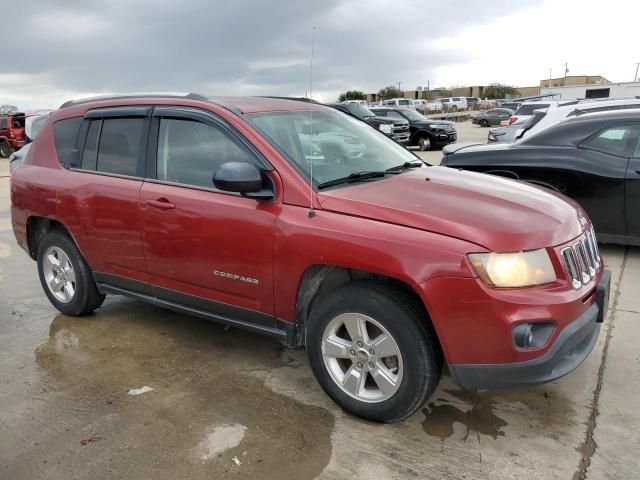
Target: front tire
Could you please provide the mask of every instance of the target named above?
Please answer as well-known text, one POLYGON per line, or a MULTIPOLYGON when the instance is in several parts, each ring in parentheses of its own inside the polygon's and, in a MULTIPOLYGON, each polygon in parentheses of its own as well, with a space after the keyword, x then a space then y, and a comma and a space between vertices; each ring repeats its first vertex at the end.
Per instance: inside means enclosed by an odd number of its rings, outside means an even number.
POLYGON ((7 158, 11 155, 11 147, 5 142, 0 141, 0 157, 7 158))
POLYGON ((424 135, 418 140, 418 144, 420 151, 426 151, 431 149, 431 140, 429 136, 428 135, 424 135))
POLYGON ((329 292, 319 299, 311 312, 306 333, 306 347, 311 367, 317 380, 326 393, 342 408, 358 417, 381 422, 396 422, 413 414, 434 391, 438 384, 442 368, 442 355, 434 333, 419 304, 401 290, 375 282, 353 282, 329 292))
POLYGON ((489 125, 487 120, 484 119, 480 121, 480 126, 484 128, 487 128, 489 125))
POLYGON ((91 272, 73 241, 65 233, 55 230, 46 234, 40 243, 37 256, 38 272, 42 286, 47 296, 56 309, 65 314, 73 316, 88 314, 102 305, 105 297, 99 293, 91 272))

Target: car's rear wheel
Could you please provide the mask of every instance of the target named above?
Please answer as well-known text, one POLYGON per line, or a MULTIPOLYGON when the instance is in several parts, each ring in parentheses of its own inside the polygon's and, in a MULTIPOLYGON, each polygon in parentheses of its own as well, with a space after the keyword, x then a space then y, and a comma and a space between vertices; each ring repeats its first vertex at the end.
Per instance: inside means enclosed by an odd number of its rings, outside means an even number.
POLYGON ((68 315, 78 316, 92 312, 103 303, 105 296, 99 293, 90 270, 74 243, 65 233, 56 230, 47 233, 41 241, 38 250, 37 261, 40 280, 45 293, 51 302, 59 311, 68 315))
POLYGON ((429 136, 428 135, 424 135, 419 139, 418 144, 420 151, 426 151, 431 149, 431 140, 429 136))
POLYGON ((0 141, 0 157, 7 158, 11 155, 11 148, 6 142, 0 141))
POLYGON ((480 126, 485 128, 489 126, 488 121, 484 119, 483 119, 479 122, 480 124, 480 126))
POLYGON ((306 336, 306 348, 314 375, 324 390, 338 405, 357 416, 376 421, 387 422, 398 421, 414 413, 433 392, 438 384, 442 367, 442 357, 435 335, 419 305, 407 294, 395 288, 373 282, 354 282, 329 292, 317 301, 310 316, 306 336))
POLYGON ((457 112, 458 108, 456 105, 454 105, 451 107, 451 111, 453 112, 457 112))

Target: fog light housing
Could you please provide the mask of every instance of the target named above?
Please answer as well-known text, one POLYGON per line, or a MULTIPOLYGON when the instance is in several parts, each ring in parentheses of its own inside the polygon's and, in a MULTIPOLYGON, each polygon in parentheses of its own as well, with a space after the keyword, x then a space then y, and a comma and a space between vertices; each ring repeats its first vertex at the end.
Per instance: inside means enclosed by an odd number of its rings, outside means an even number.
POLYGON ((538 322, 534 323, 522 323, 514 326, 512 331, 513 335, 513 341, 515 346, 520 349, 533 349, 542 347, 547 343, 555 327, 555 323, 551 322, 538 322))

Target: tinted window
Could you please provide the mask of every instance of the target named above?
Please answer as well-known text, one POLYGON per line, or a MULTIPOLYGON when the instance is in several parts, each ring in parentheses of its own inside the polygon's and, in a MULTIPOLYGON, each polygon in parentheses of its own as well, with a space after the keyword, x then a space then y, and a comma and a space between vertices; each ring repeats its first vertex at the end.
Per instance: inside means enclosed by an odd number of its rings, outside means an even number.
POLYGON ((385 110, 380 110, 374 109, 372 110, 376 115, 377 116, 383 116, 383 117, 387 116, 387 111, 385 110))
POLYGON ((400 105, 410 105, 409 100, 399 100, 398 103, 400 105))
POLYGON ((144 122, 144 118, 113 118, 103 120, 99 141, 99 145, 97 159, 97 170, 104 172, 131 176, 135 176, 137 172, 138 158, 140 157, 144 122))
POLYGON ((446 103, 450 102, 450 99, 446 98, 444 98, 439 100, 441 101, 439 102, 446 103))
POLYGON ((58 121, 53 124, 54 141, 58 158, 61 164, 67 166, 72 165, 75 145, 79 129, 82 122, 82 117, 68 119, 58 121))
POLYGON ((203 187, 213 188, 212 178, 214 173, 221 164, 233 161, 246 161, 257 164, 253 155, 233 140, 220 128, 190 120, 162 119, 160 124, 157 159, 157 178, 161 180, 203 187))
POLYGON ((95 120, 91 122, 82 154, 81 166, 83 169, 96 170, 97 162, 97 152, 98 140, 102 123, 102 120, 95 120))
POLYGON ((1 120, 0 118, 0 129, 7 129, 7 127, 8 123, 6 118, 2 118, 1 120))
POLYGON ((629 125, 621 125, 606 129, 586 140, 583 144, 583 146, 589 148, 611 154, 618 155, 625 155, 627 145, 630 138, 634 133, 636 127, 629 125))
POLYGON ((549 106, 549 104, 541 103, 539 104, 528 104, 524 105, 524 104, 519 107, 515 114, 518 115, 533 115, 534 110, 546 108, 550 107, 549 106))

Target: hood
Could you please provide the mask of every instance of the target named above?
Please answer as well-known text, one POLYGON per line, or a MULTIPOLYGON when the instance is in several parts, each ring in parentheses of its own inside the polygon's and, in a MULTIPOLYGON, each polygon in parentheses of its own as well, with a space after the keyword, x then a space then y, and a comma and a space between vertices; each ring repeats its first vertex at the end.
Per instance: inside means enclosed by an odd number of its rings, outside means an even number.
POLYGON ((583 230, 578 221, 578 213, 586 216, 574 202, 550 191, 513 180, 467 171, 461 171, 444 167, 427 167, 372 182, 351 185, 320 193, 319 198, 324 209, 406 226, 462 239, 482 246, 492 251, 519 251, 559 245, 577 237, 583 230))
POLYGON ((451 121, 443 120, 428 119, 426 122, 422 122, 427 124, 446 125, 455 125, 455 122, 451 121))

